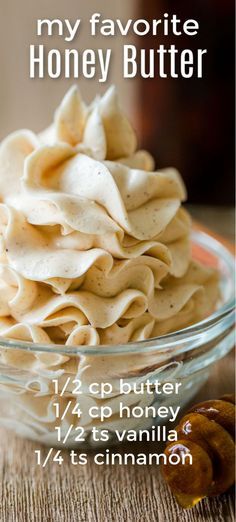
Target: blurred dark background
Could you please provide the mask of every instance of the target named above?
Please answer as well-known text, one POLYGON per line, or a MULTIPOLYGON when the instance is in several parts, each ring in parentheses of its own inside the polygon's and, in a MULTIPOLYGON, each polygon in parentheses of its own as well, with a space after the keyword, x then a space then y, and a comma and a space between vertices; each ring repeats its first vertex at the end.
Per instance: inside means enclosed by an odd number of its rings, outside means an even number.
POLYGON ((175 2, 168 0, 140 0, 140 11, 137 17, 149 19, 155 18, 159 19, 164 13, 175 14, 183 21, 191 17, 199 22, 199 31, 196 37, 183 36, 173 37, 143 37, 138 39, 138 45, 143 48, 157 48, 162 42, 167 48, 172 42, 179 50, 189 48, 193 50, 199 48, 208 50, 203 62, 203 78, 179 79, 146 79, 140 82, 140 96, 138 117, 139 125, 139 132, 142 137, 142 146, 150 150, 155 157, 158 168, 172 165, 179 169, 187 185, 189 202, 213 205, 232 205, 234 200, 234 75, 235 55, 234 51, 235 7, 233 0, 200 0, 193 2, 186 0, 175 2))
POLYGON ((98 10, 98 0, 80 0, 78 10, 78 1, 72 0, 69 4, 62 0, 33 2, 9 0, 1 3, 2 23, 0 34, 0 60, 1 70, 0 93, 1 116, 0 121, 0 139, 18 128, 29 128, 38 132, 50 123, 55 109, 68 88, 77 82, 86 101, 90 102, 96 94, 102 94, 111 83, 116 84, 122 106, 139 133, 139 144, 150 150, 156 158, 157 168, 172 165, 179 169, 186 182, 190 203, 227 208, 232 208, 234 199, 234 0, 119 0, 111 2, 99 0, 99 10, 104 18, 121 19, 125 23, 129 19, 160 19, 164 13, 175 14, 184 22, 188 18, 195 18, 199 23, 200 28, 197 36, 161 37, 136 37, 131 30, 126 39, 117 34, 115 38, 105 38, 98 34, 95 39, 89 35, 89 20, 92 13, 98 10), (81 76, 79 80, 65 79, 63 75, 56 81, 47 77, 33 80, 29 78, 29 44, 45 43, 47 49, 58 48, 63 51, 69 44, 57 36, 40 38, 36 36, 36 19, 43 18, 75 19, 80 16, 83 22, 80 37, 70 44, 72 48, 112 48, 113 62, 107 84, 101 84, 97 79, 87 80, 81 76), (161 43, 168 47, 173 42, 179 50, 190 48, 196 53, 197 48, 208 49, 203 61, 203 78, 181 79, 138 79, 123 79, 122 54, 124 43, 135 44, 140 47, 156 49, 161 43))

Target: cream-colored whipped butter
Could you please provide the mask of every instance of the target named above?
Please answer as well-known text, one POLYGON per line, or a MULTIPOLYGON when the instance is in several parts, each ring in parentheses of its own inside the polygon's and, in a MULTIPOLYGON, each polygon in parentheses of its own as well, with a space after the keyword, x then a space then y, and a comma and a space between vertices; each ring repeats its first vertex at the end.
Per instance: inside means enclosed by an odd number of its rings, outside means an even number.
POLYGON ((190 245, 190 218, 181 205, 187 196, 179 173, 173 168, 153 172, 153 160, 147 152, 137 150, 136 136, 129 122, 120 109, 115 89, 111 87, 102 98, 96 98, 89 107, 84 103, 77 88, 72 86, 55 113, 53 125, 38 136, 26 130, 13 133, 2 142, 0 150, 0 223, 1 254, 0 261, 0 336, 35 342, 74 345, 117 344, 141 340, 176 330, 200 320, 213 309, 218 293, 215 272, 191 260, 190 245))
MULTIPOLYGON (((218 296, 218 277, 214 270, 205 267, 191 259, 190 236, 191 222, 188 214, 181 205, 186 198, 185 187, 178 172, 172 168, 155 171, 152 157, 146 151, 138 150, 136 136, 129 122, 120 109, 115 88, 110 88, 102 98, 97 97, 89 107, 83 101, 77 88, 73 87, 68 92, 55 114, 53 125, 38 136, 27 130, 18 131, 7 137, 0 146, 0 337, 2 341, 0 352, 0 425, 13 429, 19 434, 52 445, 58 444, 55 428, 60 424, 63 434, 74 421, 70 408, 61 422, 56 417, 54 403, 59 401, 62 412, 66 409, 69 399, 73 407, 79 401, 82 413, 77 425, 84 429, 84 437, 92 446, 91 431, 93 426, 110 430, 140 427, 140 419, 121 420, 118 414, 120 400, 129 405, 168 404, 168 398, 119 394, 119 378, 138 383, 159 376, 165 380, 181 377, 182 360, 175 359, 177 345, 167 351, 138 349, 128 352, 99 354, 99 346, 97 352, 68 350, 70 346, 90 345, 113 345, 144 340, 178 330, 202 319, 214 309, 218 296), (112 406, 113 415, 105 423, 98 419, 93 421, 88 415, 89 407, 104 404, 112 406), (94 382, 110 382, 114 391, 106 398, 92 396, 88 386, 94 382), (21 347, 4 344, 4 339, 37 343, 33 350, 21 347), (61 391, 69 378, 70 384, 66 396, 55 395, 53 380, 57 381, 61 391), (73 379, 80 379, 82 394, 76 397, 73 393, 73 379)), ((190 397, 193 386, 192 377, 183 376, 182 396, 175 398, 180 404, 190 397)), ((76 446, 76 424, 64 446, 76 446)), ((143 427, 150 427, 154 420, 146 418, 142 420, 143 427)))

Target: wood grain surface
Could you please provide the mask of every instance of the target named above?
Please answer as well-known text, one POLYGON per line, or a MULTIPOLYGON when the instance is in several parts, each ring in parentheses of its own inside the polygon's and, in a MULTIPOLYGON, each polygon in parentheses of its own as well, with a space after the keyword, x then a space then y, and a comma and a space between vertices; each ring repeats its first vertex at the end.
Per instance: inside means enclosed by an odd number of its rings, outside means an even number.
MULTIPOLYGON (((19 438, 7 431, 0 429, 0 522, 137 522, 195 522, 199 521, 216 522, 231 522, 235 521, 233 490, 213 499, 206 499, 191 510, 182 510, 178 506, 162 478, 158 466, 96 466, 93 462, 93 455, 90 455, 87 466, 77 467, 70 464, 67 452, 62 452, 65 459, 62 467, 51 463, 44 469, 36 465, 34 450, 39 448, 38 444, 19 438)), ((234 386, 234 357, 233 352, 213 366, 210 378, 193 402, 209 398, 218 397, 225 393, 232 393, 234 386)), ((119 447, 119 451, 145 452, 161 450, 156 443, 146 444, 134 443, 119 447)))
MULTIPOLYGON (((197 506, 190 510, 183 510, 179 508, 162 478, 158 466, 95 466, 92 454, 85 467, 75 467, 70 464, 67 452, 63 452, 65 460, 61 468, 56 464, 51 463, 44 469, 36 465, 34 450, 39 448, 38 444, 18 438, 5 430, 0 430, 0 522, 136 522, 173 522, 177 521, 190 522, 204 521, 211 522, 231 522, 235 521, 233 490, 213 499, 205 499, 197 506)), ((197 396, 196 400, 217 397, 225 393, 232 392, 234 383, 234 358, 232 353, 215 365, 208 382, 197 396)), ((125 444, 119 451, 145 452, 158 450, 157 444, 125 444)))

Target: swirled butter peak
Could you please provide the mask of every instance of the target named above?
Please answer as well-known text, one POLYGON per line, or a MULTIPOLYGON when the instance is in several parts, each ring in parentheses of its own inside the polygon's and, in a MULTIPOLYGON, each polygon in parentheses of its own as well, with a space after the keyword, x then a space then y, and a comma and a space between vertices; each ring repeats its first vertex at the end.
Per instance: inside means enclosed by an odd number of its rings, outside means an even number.
POLYGON ((120 108, 115 88, 110 88, 102 98, 98 97, 89 106, 84 103, 77 87, 71 87, 56 112, 52 126, 37 136, 29 130, 22 130, 9 135, 0 145, 0 335, 7 338, 44 343, 57 343, 71 345, 117 344, 142 340, 177 330, 200 320, 213 310, 218 297, 217 273, 192 260, 190 250, 190 217, 181 205, 186 198, 185 187, 178 172, 172 168, 155 171, 153 159, 146 151, 138 150, 135 132, 120 108))

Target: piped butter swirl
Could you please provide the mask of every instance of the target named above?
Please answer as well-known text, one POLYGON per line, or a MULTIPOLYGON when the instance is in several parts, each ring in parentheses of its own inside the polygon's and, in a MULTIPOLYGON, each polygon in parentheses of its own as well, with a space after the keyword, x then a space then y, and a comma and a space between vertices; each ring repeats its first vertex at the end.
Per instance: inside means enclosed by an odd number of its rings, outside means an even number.
POLYGON ((217 273, 211 269, 204 267, 191 259, 190 242, 191 220, 181 205, 186 198, 185 187, 178 172, 172 168, 155 171, 152 157, 145 151, 138 151, 135 133, 119 106, 115 89, 111 87, 102 98, 96 98, 89 107, 84 103, 77 88, 73 87, 69 90, 55 114, 53 125, 38 136, 27 130, 15 132, 3 141, 0 148, 0 333, 2 337, 49 344, 81 345, 116 344, 142 340, 177 330, 200 320, 213 310, 218 297, 217 273))

